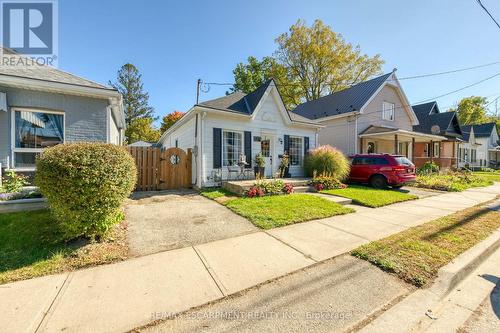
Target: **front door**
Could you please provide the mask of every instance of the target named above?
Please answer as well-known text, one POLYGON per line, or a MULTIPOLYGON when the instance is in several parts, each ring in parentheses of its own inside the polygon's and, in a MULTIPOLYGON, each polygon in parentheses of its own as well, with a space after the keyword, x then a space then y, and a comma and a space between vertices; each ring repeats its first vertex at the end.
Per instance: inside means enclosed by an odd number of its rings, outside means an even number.
POLYGON ((264 157, 266 162, 265 169, 265 174, 266 178, 272 178, 273 174, 274 142, 274 137, 269 135, 263 135, 261 139, 261 153, 264 157))

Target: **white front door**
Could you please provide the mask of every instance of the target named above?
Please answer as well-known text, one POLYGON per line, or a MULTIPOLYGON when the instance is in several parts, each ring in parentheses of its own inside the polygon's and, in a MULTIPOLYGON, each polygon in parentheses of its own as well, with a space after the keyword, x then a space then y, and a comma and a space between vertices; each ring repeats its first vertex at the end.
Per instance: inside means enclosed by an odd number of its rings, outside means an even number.
POLYGON ((270 135, 263 135, 261 138, 261 153, 264 157, 266 162, 265 169, 265 174, 266 178, 272 178, 273 176, 273 163, 275 158, 274 153, 274 137, 270 135))

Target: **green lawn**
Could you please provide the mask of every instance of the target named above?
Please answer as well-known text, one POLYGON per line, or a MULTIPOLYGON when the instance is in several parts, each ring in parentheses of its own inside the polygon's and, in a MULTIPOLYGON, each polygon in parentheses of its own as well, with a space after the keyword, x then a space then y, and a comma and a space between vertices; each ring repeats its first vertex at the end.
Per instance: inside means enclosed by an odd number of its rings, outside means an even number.
POLYGON ((323 198, 307 194, 293 194, 289 195, 283 195, 269 196, 254 198, 238 198, 227 201, 225 205, 236 213, 248 219, 257 226, 263 229, 269 229, 305 221, 317 219, 354 212, 355 211, 323 198))
POLYGON ((474 172, 474 174, 491 181, 500 182, 500 172, 474 172))
POLYGON ((54 221, 47 210, 0 214, 0 284, 74 269, 82 267, 115 261, 126 258, 127 250, 125 239, 125 232, 122 226, 117 226, 113 232, 110 240, 97 243, 90 243, 84 240, 71 243, 63 241, 54 221))
POLYGON ((320 193, 335 195, 351 199, 356 203, 365 206, 375 208, 399 202, 417 199, 417 196, 408 194, 393 190, 376 189, 364 186, 356 185, 349 185, 349 187, 342 189, 325 190, 320 193))
POLYGON ((417 175, 416 182, 411 185, 412 186, 437 190, 455 192, 460 192, 469 188, 489 186, 493 184, 492 180, 483 176, 484 172, 480 175, 477 173, 470 173, 454 172, 456 173, 421 175, 417 175))
POLYGON ((234 194, 222 188, 216 187, 212 188, 203 188, 200 190, 200 194, 205 197, 213 200, 221 197, 234 195, 234 194))
POLYGON ((490 210, 483 207, 473 207, 463 211, 426 223, 391 236, 387 238, 364 245, 352 251, 354 256, 368 261, 384 270, 395 274, 402 279, 419 287, 430 283, 437 275, 439 269, 447 264, 462 253, 487 237, 500 226, 500 212, 490 210))

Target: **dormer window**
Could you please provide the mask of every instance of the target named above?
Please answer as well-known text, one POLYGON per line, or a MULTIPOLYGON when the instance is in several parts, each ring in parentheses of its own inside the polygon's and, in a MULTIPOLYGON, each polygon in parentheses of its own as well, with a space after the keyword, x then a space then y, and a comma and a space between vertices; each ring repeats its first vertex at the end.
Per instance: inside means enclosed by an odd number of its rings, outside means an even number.
POLYGON ((383 102, 383 107, 382 118, 383 120, 394 121, 395 108, 395 104, 393 103, 387 102, 383 102))

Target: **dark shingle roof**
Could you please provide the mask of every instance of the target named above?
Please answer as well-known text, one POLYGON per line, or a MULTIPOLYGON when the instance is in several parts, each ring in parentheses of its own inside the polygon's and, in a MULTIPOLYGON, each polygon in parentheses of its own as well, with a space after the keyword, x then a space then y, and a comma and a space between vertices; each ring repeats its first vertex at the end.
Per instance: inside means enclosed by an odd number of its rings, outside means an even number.
POLYGON ((370 98, 388 78, 393 73, 391 72, 367 81, 363 82, 341 91, 298 105, 292 112, 300 115, 309 119, 317 119, 354 111, 359 111, 366 103, 370 98))
POLYGON ((32 65, 30 66, 21 64, 26 62, 25 57, 8 48, 0 46, 0 47, 4 54, 10 58, 14 58, 16 65, 8 65, 0 66, 0 75, 4 75, 41 80, 60 83, 82 86, 94 88, 114 90, 113 88, 91 81, 53 67, 44 65, 32 65))
POLYGON ((256 107, 263 96, 269 85, 273 82, 271 78, 254 90, 252 93, 247 94, 240 92, 235 92, 226 96, 211 100, 199 103, 199 105, 224 110, 241 113, 250 114, 254 112, 256 107))
MULTIPOLYGON (((224 111, 239 113, 248 115, 252 115, 269 86, 275 82, 271 79, 269 79, 255 90, 248 94, 240 92, 235 92, 226 96, 200 103, 197 105, 212 108, 224 111)), ((287 111, 291 121, 312 124, 317 124, 317 123, 300 115, 291 113, 292 112, 287 111)))
POLYGON ((488 123, 476 125, 467 125, 461 126, 463 134, 463 139, 467 141, 469 140, 470 132, 471 132, 471 128, 473 128, 475 138, 476 137, 489 137, 491 134, 496 125, 493 121, 492 123, 488 123))
POLYGON ((493 121, 492 123, 488 123, 477 125, 473 125, 475 138, 476 137, 489 137, 491 134, 496 125, 493 121))
POLYGON ((412 107, 419 121, 419 125, 413 126, 413 130, 418 132, 437 135, 442 135, 450 137, 459 137, 463 135, 459 125, 456 112, 446 112, 440 113, 436 101, 433 102, 412 106, 412 107), (439 126, 439 133, 433 133, 431 129, 435 126, 439 126))
POLYGON ((420 122, 420 116, 430 115, 432 111, 432 113, 439 113, 439 111, 437 108, 437 103, 434 101, 430 102, 417 105, 412 106, 412 107, 420 122))

